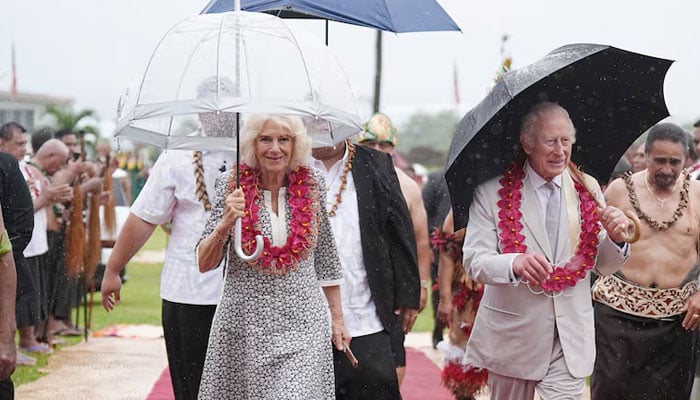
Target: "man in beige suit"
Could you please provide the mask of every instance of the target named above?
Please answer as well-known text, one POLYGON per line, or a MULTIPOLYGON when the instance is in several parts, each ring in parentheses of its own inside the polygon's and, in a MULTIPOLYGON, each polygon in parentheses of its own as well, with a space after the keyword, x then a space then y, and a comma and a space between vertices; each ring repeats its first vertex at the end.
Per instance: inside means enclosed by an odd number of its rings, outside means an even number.
MULTIPOLYGON (((512 164, 505 176, 490 180, 476 188, 470 212, 464 248, 464 264, 470 277, 485 284, 485 291, 467 348, 467 361, 470 365, 488 369, 492 399, 532 399, 536 390, 542 400, 580 399, 585 389, 585 378, 591 374, 595 357, 594 324, 590 287, 590 268, 599 274, 610 274, 618 270, 627 257, 628 247, 622 240, 629 221, 619 209, 613 207, 597 208, 595 201, 580 185, 575 184, 568 167, 575 136, 574 126, 566 110, 554 103, 539 103, 523 119, 519 138, 527 160, 512 164)), ((592 177, 586 177, 587 186, 602 200, 599 186, 592 177)))

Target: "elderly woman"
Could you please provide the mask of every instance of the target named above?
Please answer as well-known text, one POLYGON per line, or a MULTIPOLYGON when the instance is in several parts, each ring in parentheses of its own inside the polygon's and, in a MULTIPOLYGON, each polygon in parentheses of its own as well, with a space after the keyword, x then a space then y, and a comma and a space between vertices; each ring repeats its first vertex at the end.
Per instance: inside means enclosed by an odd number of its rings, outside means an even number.
POLYGON ((240 188, 236 188, 236 171, 228 171, 217 178, 215 204, 198 248, 199 271, 208 271, 224 260, 227 267, 223 294, 214 318, 198 399, 335 399, 331 341, 340 350, 349 345, 350 337, 344 323, 340 301, 339 284, 343 276, 325 208, 321 202, 326 198, 326 185, 320 173, 305 164, 310 157, 311 141, 299 117, 271 115, 254 115, 247 120, 241 132, 240 188), (239 258, 233 249, 232 230, 238 217, 242 219, 242 241, 244 251, 249 255, 256 249, 255 234, 264 236, 264 248, 260 259, 248 262, 239 258), (328 326, 328 313, 318 285, 323 288, 330 310, 331 330, 328 326))

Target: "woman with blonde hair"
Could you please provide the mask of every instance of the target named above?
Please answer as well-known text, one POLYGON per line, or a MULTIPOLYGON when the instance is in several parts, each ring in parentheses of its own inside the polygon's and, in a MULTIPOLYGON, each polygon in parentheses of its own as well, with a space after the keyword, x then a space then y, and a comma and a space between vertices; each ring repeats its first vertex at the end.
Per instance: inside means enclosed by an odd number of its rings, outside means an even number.
POLYGON ((280 115, 254 115, 247 119, 241 133, 241 164, 237 171, 228 171, 217 178, 215 203, 198 248, 199 271, 210 271, 224 261, 226 272, 223 294, 214 318, 198 399, 335 399, 331 342, 340 351, 349 345, 350 339, 343 317, 339 290, 342 274, 335 244, 325 208, 326 185, 321 173, 307 165, 310 158, 311 141, 300 118, 280 115), (260 234, 265 238, 261 258, 247 262, 233 251, 231 232, 238 217, 242 222, 242 249, 247 254, 252 254, 257 246, 255 236, 260 234), (318 285, 323 288, 330 310, 331 322, 329 327, 328 313, 318 285), (240 186, 236 181, 237 172, 240 177, 240 186))

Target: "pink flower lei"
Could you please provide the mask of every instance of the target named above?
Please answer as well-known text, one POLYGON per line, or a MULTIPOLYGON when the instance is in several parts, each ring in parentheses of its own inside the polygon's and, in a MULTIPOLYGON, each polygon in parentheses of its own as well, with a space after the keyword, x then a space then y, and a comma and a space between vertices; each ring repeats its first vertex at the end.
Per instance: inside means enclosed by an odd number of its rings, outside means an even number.
MULTIPOLYGON (((542 283, 542 289, 553 292, 559 292, 569 287, 575 286, 580 280, 586 277, 587 271, 594 267, 599 242, 598 235, 600 230, 598 210, 596 201, 580 182, 574 181, 574 185, 579 197, 581 220, 581 231, 579 237, 579 242, 575 255, 562 266, 556 267, 548 280, 542 283)), ((500 238, 504 253, 526 253, 525 237, 522 233, 523 228, 521 206, 523 181, 525 173, 521 165, 514 163, 509 166, 505 174, 499 181, 502 187, 498 192, 500 199, 497 204, 499 208, 499 220, 500 238)))
MULTIPOLYGON (((287 174, 288 180, 287 196, 291 212, 290 234, 284 246, 272 246, 270 238, 263 236, 264 248, 260 258, 249 263, 262 272, 274 275, 282 275, 298 270, 300 261, 306 258, 315 246, 319 223, 318 218, 320 211, 318 185, 308 167, 301 166, 287 174)), ((245 215, 242 219, 242 248, 249 254, 255 251, 256 247, 255 235, 261 235, 261 224, 259 215, 260 181, 260 170, 252 168, 245 164, 241 164, 240 183, 245 195, 245 215)), ((235 172, 229 183, 230 192, 235 186, 235 172)))

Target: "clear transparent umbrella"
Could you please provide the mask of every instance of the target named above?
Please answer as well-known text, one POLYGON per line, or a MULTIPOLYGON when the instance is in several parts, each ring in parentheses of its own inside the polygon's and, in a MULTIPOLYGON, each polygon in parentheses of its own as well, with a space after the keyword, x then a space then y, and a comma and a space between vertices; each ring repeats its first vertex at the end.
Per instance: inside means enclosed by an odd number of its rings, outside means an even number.
POLYGON ((328 134, 314 137, 314 146, 326 146, 336 144, 361 130, 362 118, 345 72, 328 48, 315 38, 300 32, 293 32, 282 19, 266 14, 235 11, 218 14, 197 15, 180 22, 168 31, 158 44, 146 67, 143 76, 136 80, 120 99, 118 110, 118 121, 115 136, 170 149, 219 150, 236 151, 236 134, 241 114, 260 113, 291 114, 322 119, 329 122, 328 134))
MULTIPOLYGON (((234 11, 218 14, 197 15, 182 21, 169 30, 158 44, 142 76, 128 89, 119 101, 117 130, 114 136, 170 149, 215 150, 235 151, 238 157, 238 136, 242 114, 266 113, 298 115, 323 121, 330 126, 323 135, 314 135, 315 146, 333 145, 360 131, 362 119, 347 78, 339 63, 327 47, 310 36, 292 32, 282 19, 265 14, 234 11)), ((234 236, 236 254, 244 260, 257 260, 263 247, 262 236, 256 236, 258 250, 250 256, 241 249, 241 220, 237 219, 234 236)))

